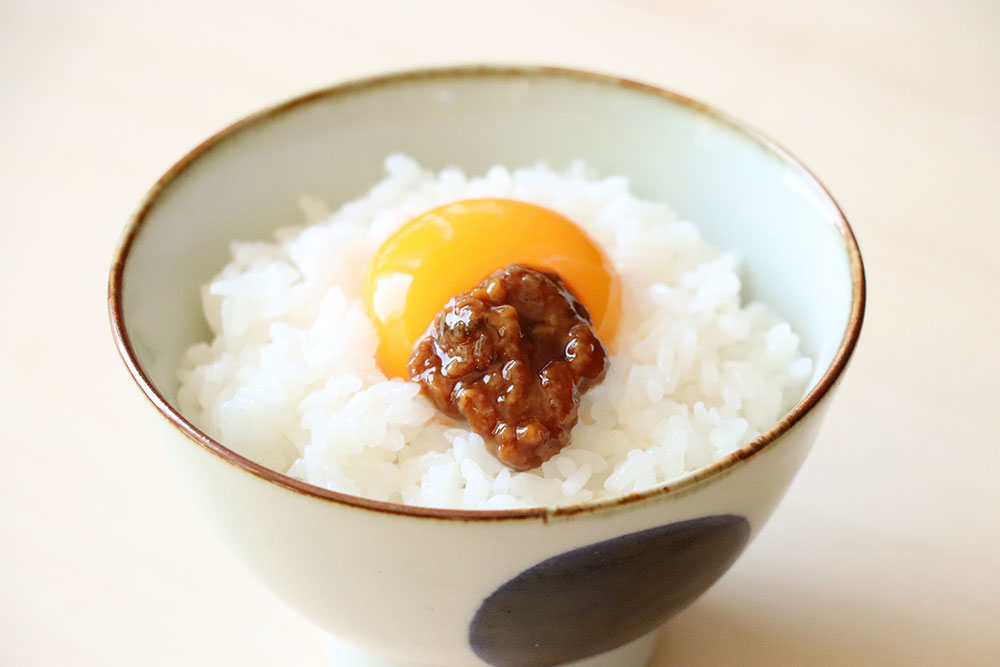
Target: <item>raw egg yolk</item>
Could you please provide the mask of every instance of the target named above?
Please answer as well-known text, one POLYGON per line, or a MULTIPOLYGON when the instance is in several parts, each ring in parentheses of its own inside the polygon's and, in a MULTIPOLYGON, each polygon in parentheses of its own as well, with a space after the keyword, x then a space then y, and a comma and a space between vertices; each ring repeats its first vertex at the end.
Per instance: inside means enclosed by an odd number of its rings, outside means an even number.
POLYGON ((381 246, 370 266, 364 285, 364 298, 379 337, 378 363, 388 377, 406 377, 406 368, 413 347, 450 298, 473 287, 494 271, 514 263, 556 272, 588 310, 599 338, 610 348, 620 317, 620 284, 607 256, 583 230, 560 214, 534 204, 502 199, 476 199, 456 202, 435 208, 409 221, 381 246))

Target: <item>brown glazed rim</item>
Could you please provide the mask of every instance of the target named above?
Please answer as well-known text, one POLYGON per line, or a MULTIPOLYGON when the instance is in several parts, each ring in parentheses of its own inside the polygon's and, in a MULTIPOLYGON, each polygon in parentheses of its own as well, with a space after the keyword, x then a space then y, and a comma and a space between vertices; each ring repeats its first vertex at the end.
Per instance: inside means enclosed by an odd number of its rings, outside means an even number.
POLYGON ((137 385, 163 416, 192 441, 239 469, 287 489, 322 500, 378 512, 421 518, 472 521, 490 521, 520 519, 541 519, 585 513, 605 513, 624 506, 689 489, 728 470, 767 448, 801 419, 830 391, 844 370, 858 340, 864 314, 866 293, 864 269, 856 239, 842 211, 825 187, 801 162, 772 140, 718 110, 674 92, 614 76, 548 66, 461 66, 406 71, 356 80, 313 92, 252 114, 213 135, 182 158, 162 176, 148 192, 125 229, 110 272, 108 299, 112 330, 119 353, 137 385), (748 445, 711 464, 688 473, 667 484, 646 491, 564 507, 543 507, 515 510, 474 510, 427 508, 373 500, 320 488, 260 465, 223 446, 193 425, 158 391, 139 364, 124 324, 122 300, 122 281, 131 246, 160 197, 188 167, 231 137, 316 100, 333 98, 400 83, 453 78, 519 77, 580 80, 632 90, 685 106, 739 131, 816 186, 837 212, 836 225, 848 253, 853 284, 850 317, 835 356, 816 386, 775 426, 748 445))

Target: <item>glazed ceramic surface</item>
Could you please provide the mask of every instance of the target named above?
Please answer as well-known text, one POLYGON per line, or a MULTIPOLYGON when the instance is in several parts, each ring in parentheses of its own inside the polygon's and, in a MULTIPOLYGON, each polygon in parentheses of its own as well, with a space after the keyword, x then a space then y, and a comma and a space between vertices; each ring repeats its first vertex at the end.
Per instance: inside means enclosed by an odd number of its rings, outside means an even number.
POLYGON ((184 477, 236 554, 279 596, 340 641, 384 657, 386 664, 544 666, 589 659, 595 664, 641 664, 653 644, 642 638, 701 594, 730 566, 767 519, 806 455, 859 333, 864 303, 863 271, 855 241, 837 206, 813 176, 774 144, 716 112, 666 92, 601 76, 550 69, 472 68, 408 73, 349 84, 310 95, 250 117, 207 141, 161 178, 129 225, 111 276, 112 323, 126 364, 158 412, 155 420, 184 477), (385 156, 402 150, 433 169, 455 164, 474 174, 496 164, 517 167, 543 160, 558 166, 580 157, 601 174, 625 174, 637 196, 669 202, 681 215, 696 221, 712 244, 741 251, 745 261, 744 297, 768 301, 794 325, 817 369, 806 397, 780 424, 743 450, 662 488, 638 495, 569 508, 495 512, 431 510, 370 501, 318 489, 265 468, 268 461, 249 461, 199 432, 174 407, 179 357, 190 344, 209 336, 200 311, 199 289, 226 261, 230 240, 268 238, 274 228, 298 222, 297 198, 306 193, 336 204, 359 195, 380 177, 385 156))

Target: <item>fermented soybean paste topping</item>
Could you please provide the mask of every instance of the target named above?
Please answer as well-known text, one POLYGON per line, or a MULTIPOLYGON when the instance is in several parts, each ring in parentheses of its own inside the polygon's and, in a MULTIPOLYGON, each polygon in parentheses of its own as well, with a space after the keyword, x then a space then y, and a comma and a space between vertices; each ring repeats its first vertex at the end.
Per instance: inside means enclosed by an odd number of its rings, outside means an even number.
POLYGON ((424 391, 440 410, 455 417, 464 416, 500 461, 513 470, 526 470, 540 466, 568 444, 570 431, 577 420, 580 395, 603 378, 608 365, 606 348, 597 336, 586 308, 571 294, 557 274, 512 264, 490 275, 477 286, 452 298, 435 318, 426 335, 416 343, 407 369, 411 379, 421 383, 424 391))

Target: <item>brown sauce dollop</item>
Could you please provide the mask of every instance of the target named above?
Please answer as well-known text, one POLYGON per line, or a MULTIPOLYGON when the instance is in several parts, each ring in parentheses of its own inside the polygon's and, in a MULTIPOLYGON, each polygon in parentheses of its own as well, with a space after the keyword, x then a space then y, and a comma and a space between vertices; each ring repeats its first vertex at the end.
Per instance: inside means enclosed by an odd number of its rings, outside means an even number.
POLYGON ((569 433, 577 421, 580 395, 603 378, 608 366, 607 351, 593 329, 591 317, 584 306, 572 295, 557 274, 512 264, 491 274, 477 286, 452 298, 435 318, 424 337, 417 342, 408 365, 409 378, 421 383, 424 392, 441 411, 456 417, 464 416, 499 460, 513 470, 527 470, 540 466, 569 443, 569 433))

